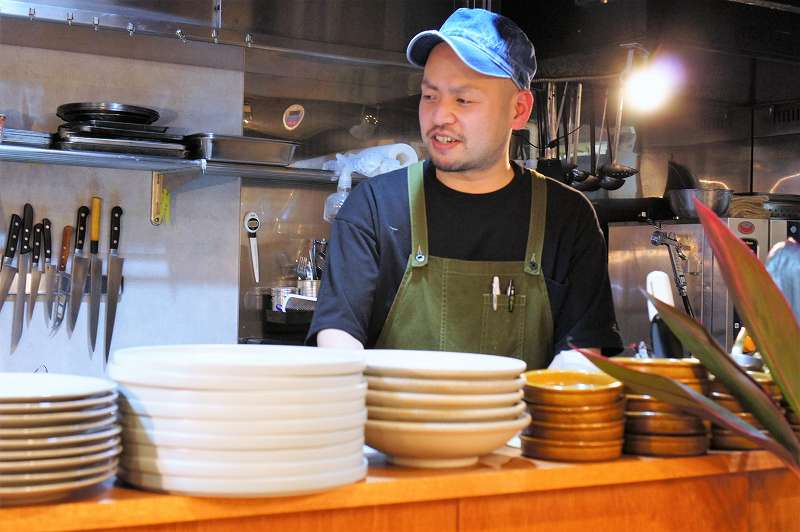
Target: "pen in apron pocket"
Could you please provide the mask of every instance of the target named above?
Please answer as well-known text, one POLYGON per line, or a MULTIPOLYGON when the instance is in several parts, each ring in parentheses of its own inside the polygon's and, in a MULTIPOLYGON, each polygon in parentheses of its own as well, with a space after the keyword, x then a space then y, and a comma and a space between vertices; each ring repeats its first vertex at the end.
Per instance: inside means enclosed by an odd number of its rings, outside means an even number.
POLYGON ((515 287, 513 283, 513 279, 509 281, 506 293, 508 297, 508 312, 513 312, 514 306, 515 291, 515 287))
POLYGON ((500 295, 500 281, 498 276, 493 276, 492 285, 492 306, 494 311, 498 310, 497 309, 497 296, 500 295))

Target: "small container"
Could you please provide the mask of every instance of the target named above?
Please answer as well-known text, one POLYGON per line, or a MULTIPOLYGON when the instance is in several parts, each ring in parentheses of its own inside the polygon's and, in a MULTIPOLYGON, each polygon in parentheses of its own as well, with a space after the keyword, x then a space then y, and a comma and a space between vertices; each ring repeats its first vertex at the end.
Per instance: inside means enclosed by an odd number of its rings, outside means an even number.
POLYGON ((315 279, 313 280, 298 280, 297 283, 298 294, 303 296, 312 297, 317 297, 318 292, 320 284, 320 279, 315 279))
POLYGON ((271 305, 272 310, 279 311, 283 311, 284 309, 287 296, 298 293, 297 287, 276 286, 278 287, 270 287, 271 305))
POLYGON ((0 143, 4 142, 3 141, 5 126, 6 119, 6 115, 2 114, 0 114, 0 143))

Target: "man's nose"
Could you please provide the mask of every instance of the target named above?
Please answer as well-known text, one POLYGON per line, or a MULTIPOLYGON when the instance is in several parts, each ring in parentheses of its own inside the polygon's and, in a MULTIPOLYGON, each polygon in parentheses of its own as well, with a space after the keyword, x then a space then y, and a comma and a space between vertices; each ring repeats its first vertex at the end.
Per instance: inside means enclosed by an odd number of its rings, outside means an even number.
POLYGON ((432 118, 434 125, 445 125, 454 123, 456 119, 452 105, 444 101, 438 101, 435 105, 432 115, 432 118))

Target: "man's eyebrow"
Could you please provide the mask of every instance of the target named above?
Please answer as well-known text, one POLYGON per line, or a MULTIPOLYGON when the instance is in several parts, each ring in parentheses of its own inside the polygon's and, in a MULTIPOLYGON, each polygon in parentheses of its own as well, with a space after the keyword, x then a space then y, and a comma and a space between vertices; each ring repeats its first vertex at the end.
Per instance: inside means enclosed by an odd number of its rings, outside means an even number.
MULTIPOLYGON (((455 86, 448 89, 448 92, 454 94, 459 94, 470 91, 480 91, 481 89, 475 85, 467 84, 455 86)), ((433 90, 439 90, 438 87, 426 79, 423 79, 421 82, 422 87, 427 88, 433 90)))

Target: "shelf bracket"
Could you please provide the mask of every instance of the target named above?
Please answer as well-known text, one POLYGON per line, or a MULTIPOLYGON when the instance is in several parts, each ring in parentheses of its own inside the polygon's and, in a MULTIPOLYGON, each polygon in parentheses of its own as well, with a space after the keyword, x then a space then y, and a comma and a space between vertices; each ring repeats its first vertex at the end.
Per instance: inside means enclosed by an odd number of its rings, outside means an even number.
POLYGON ((163 199, 164 191, 169 190, 166 184, 167 178, 172 176, 176 177, 183 176, 190 177, 195 177, 200 174, 204 174, 206 170, 206 160, 201 160, 200 168, 167 170, 156 170, 151 172, 151 194, 150 217, 150 223, 155 226, 161 225, 163 221, 163 199))

